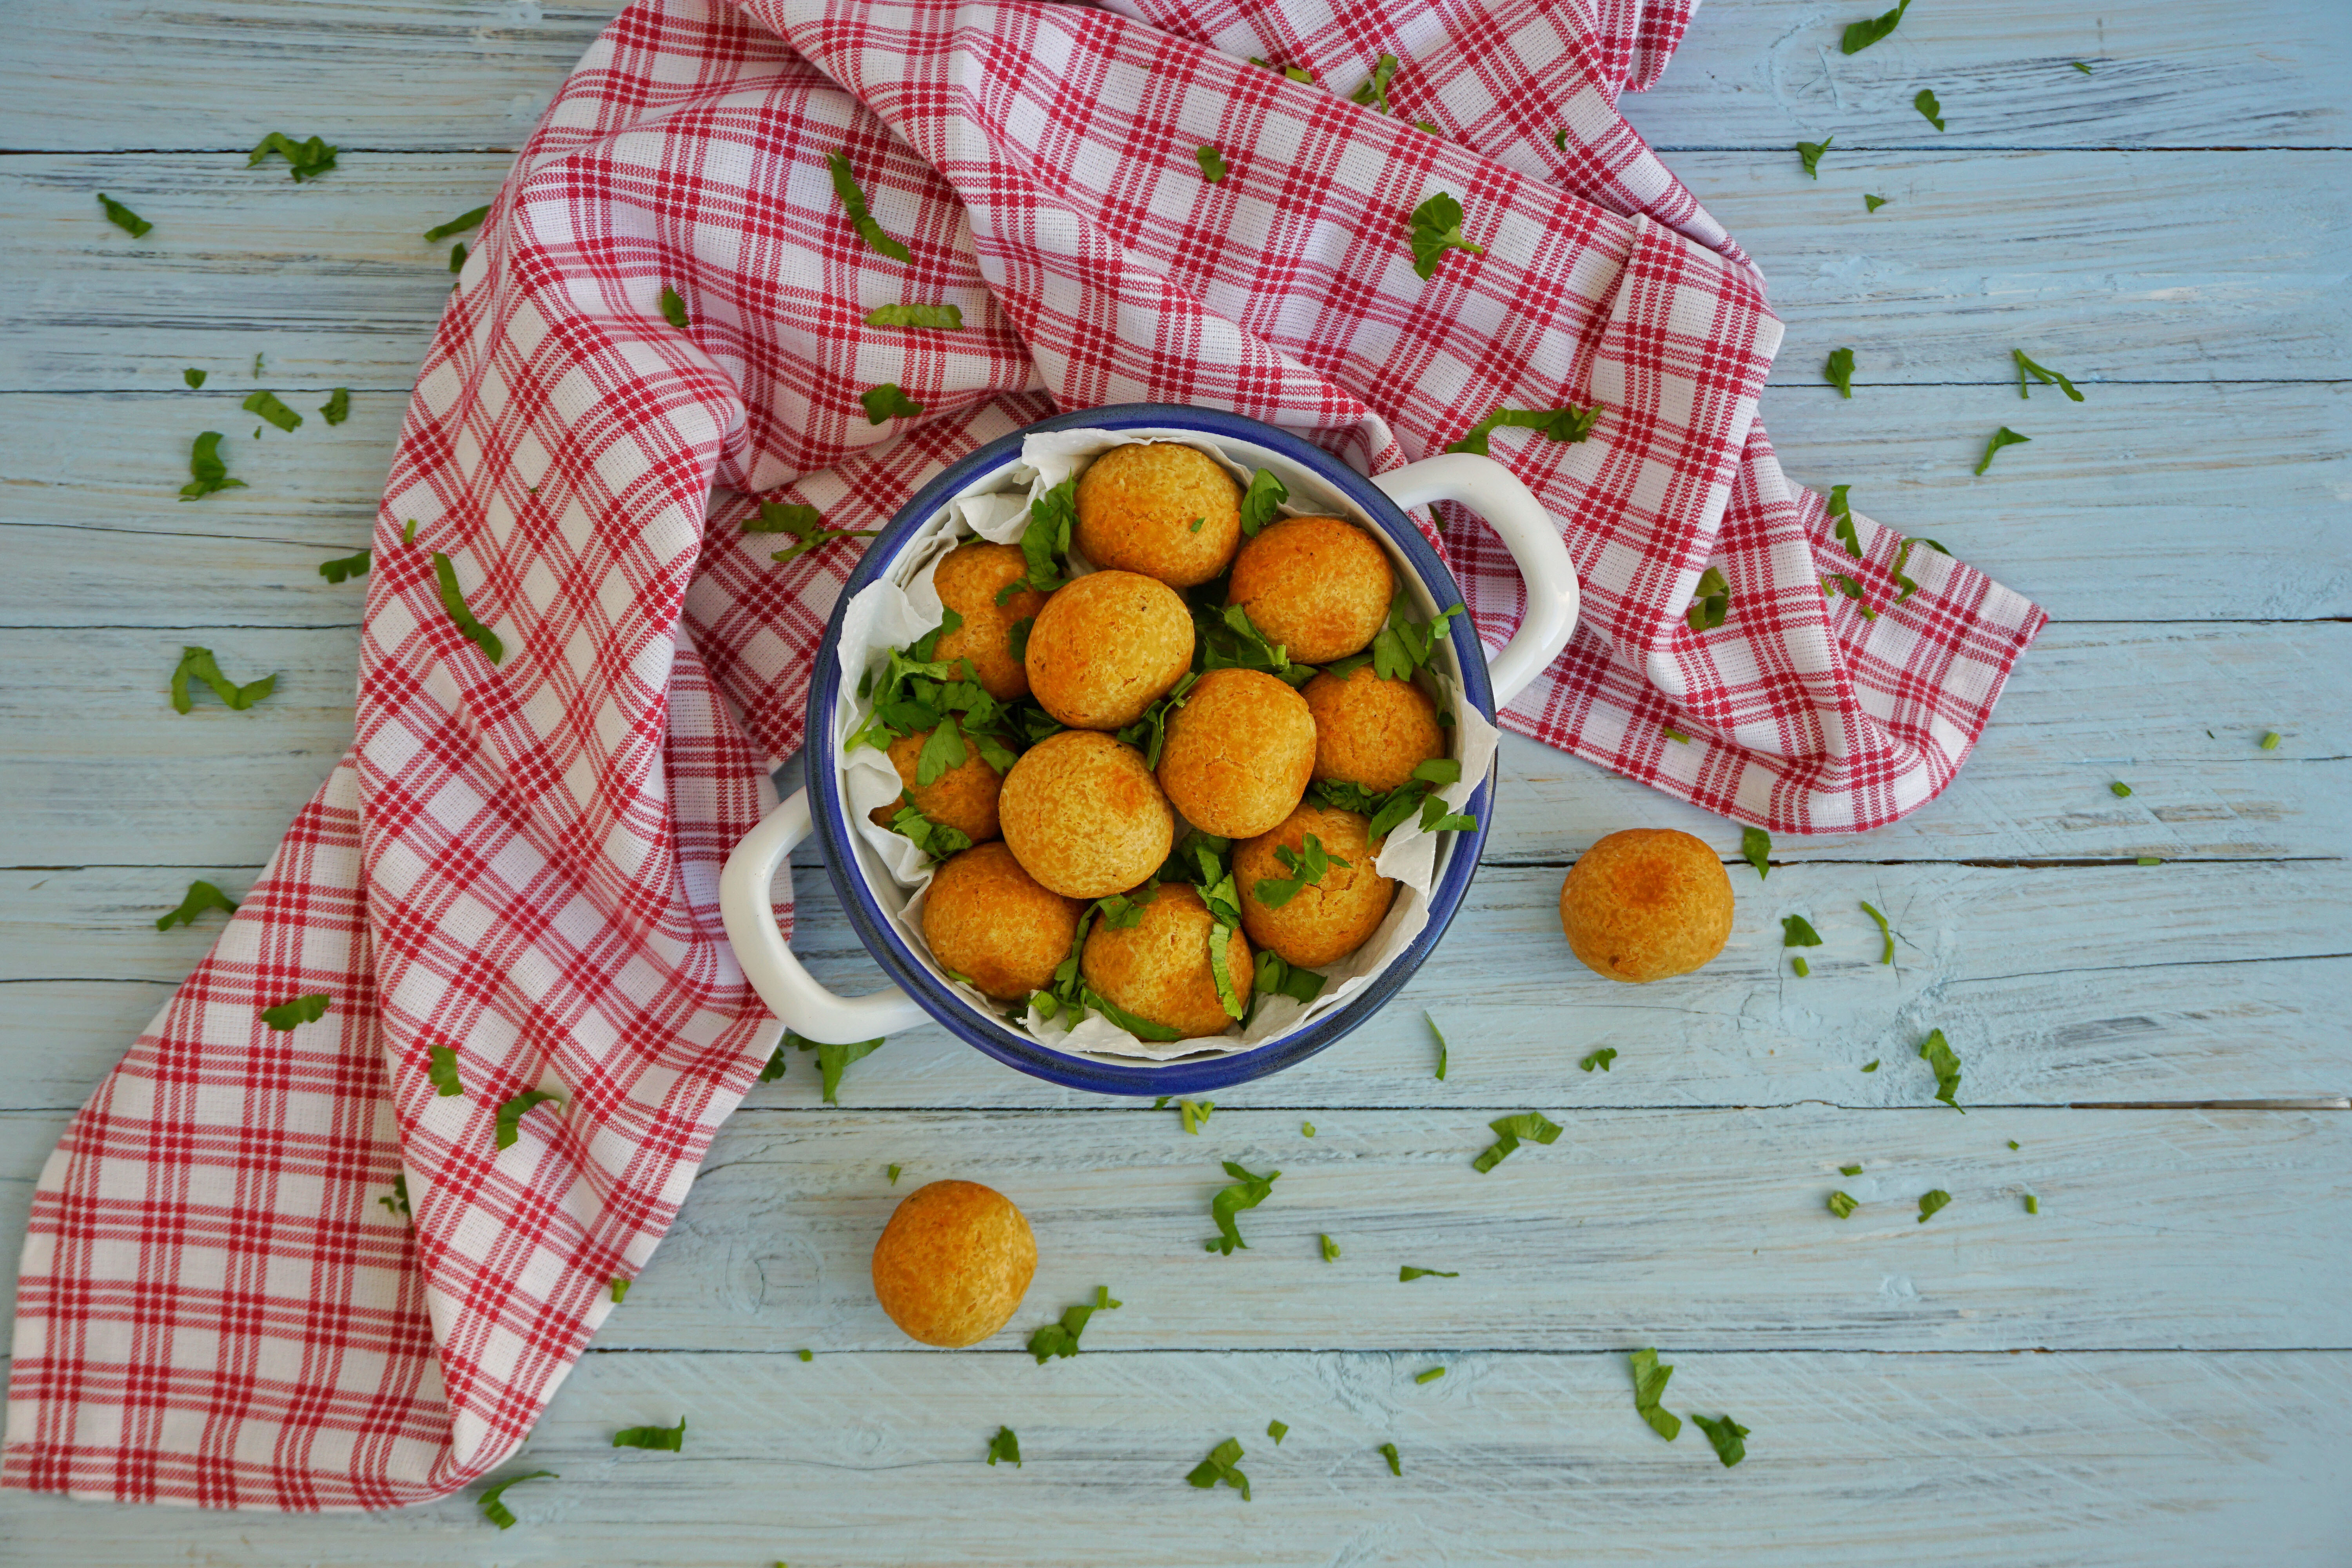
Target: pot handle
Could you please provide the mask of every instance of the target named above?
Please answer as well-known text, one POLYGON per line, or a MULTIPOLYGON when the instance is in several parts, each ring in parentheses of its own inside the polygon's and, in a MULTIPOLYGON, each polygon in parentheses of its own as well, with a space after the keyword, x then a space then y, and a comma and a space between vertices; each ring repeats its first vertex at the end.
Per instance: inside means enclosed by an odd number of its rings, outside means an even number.
POLYGON ((1373 484, 1403 509, 1444 500, 1462 502, 1479 513, 1507 545, 1525 582, 1528 604, 1525 618, 1507 646, 1489 661, 1489 677, 1497 712, 1517 696, 1558 657, 1574 631, 1580 606, 1580 582, 1562 539, 1561 528, 1523 482, 1492 458, 1458 452, 1432 458, 1371 478, 1373 484))
POLYGON ((793 1032, 821 1043, 849 1043, 910 1029, 929 1020, 922 1007, 897 986, 854 998, 838 995, 820 984, 793 955, 783 938, 768 897, 774 872, 812 829, 812 818, 804 789, 794 793, 740 840, 725 863, 719 884, 719 903, 726 933, 747 979, 768 1006, 793 1032))

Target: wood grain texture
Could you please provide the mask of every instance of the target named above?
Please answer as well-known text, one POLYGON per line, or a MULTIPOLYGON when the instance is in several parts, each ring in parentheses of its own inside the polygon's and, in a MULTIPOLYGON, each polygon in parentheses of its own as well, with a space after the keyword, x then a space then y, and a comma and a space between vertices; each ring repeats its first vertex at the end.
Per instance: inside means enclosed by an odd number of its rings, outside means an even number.
MULTIPOLYGON (((2345 285, 2352 273, 2352 153, 2033 152, 1881 153, 1806 181, 1792 153, 1702 152, 1675 156, 1674 166, 1758 259, 1789 332, 1773 366, 1773 384, 1814 387, 1830 348, 1854 347, 1857 384, 2014 385, 2013 345, 2083 381, 2328 379, 2351 375, 2345 285), (1895 198, 1875 216, 1863 210, 1864 190, 1895 198)), ((509 167, 507 155, 352 153, 327 178, 301 185, 224 154, 149 154, 131 166, 101 155, 17 156, 0 168, 0 267, 35 281, 0 306, 0 391, 163 390, 190 364, 215 369, 243 393, 254 353, 266 352, 265 379, 281 387, 405 389, 447 291, 446 247, 423 242, 422 230, 488 198, 509 167), (138 241, 105 223, 93 196, 101 185, 157 225, 138 241)))

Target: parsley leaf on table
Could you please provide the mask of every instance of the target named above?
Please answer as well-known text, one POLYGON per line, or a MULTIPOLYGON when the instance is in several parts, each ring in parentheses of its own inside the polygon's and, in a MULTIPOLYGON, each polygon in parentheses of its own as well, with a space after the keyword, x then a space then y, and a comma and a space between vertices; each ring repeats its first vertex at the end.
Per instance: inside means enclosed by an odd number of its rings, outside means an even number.
POLYGON ((1288 1425, 1277 1419, 1269 1421, 1266 1430, 1269 1436, 1279 1446, 1289 1429, 1288 1425))
POLYGON ((1224 182, 1229 171, 1220 151, 1214 144, 1202 144, 1196 150, 1196 160, 1207 183, 1217 184, 1224 182))
POLYGON ((348 388, 339 387, 332 391, 327 402, 320 406, 318 411, 329 426, 338 426, 346 421, 349 416, 351 397, 348 388))
POLYGON ((868 311, 865 319, 867 325, 927 330, 961 330, 963 324, 960 307, 951 303, 893 303, 877 306, 868 311))
POLYGON ((499 1150, 511 1147, 519 1139, 519 1128, 520 1118, 539 1104, 549 1102, 562 1103, 562 1097, 557 1093, 534 1088, 528 1089, 499 1105, 495 1113, 494 1143, 499 1150))
POLYGON ((1841 1219, 1848 1218, 1858 1205, 1855 1200, 1843 1191, 1834 1191, 1828 1196, 1827 1206, 1835 1216, 1841 1219))
POLYGON ((431 556, 440 599, 446 613, 464 637, 478 647, 493 666, 499 664, 503 656, 502 641, 474 615, 462 594, 450 557, 443 552, 433 552, 431 556))
POLYGON ((1385 1459, 1393 1476, 1402 1476, 1401 1459, 1397 1446, 1392 1442, 1387 1442, 1379 1446, 1377 1450, 1385 1459))
POLYGON ((1918 1201, 1919 1215, 1916 1223, 1924 1224, 1930 1217, 1949 1205, 1951 1197, 1948 1192, 1939 1188, 1930 1190, 1921 1195, 1918 1201))
POLYGON ((1445 446, 1445 452, 1491 455, 1489 437, 1497 428, 1521 428, 1532 430, 1554 443, 1581 443, 1591 437, 1604 409, 1600 404, 1588 407, 1570 405, 1551 409, 1517 409, 1496 405, 1469 429, 1463 437, 1445 446))
POLYGON ((1893 964, 1895 957, 1895 948, 1889 923, 1885 916, 1865 900, 1859 906, 1876 923, 1883 939, 1882 964, 1893 964))
POLYGON ((200 914, 215 908, 233 915, 239 906, 217 887, 206 880, 195 880, 191 883, 186 896, 178 907, 159 917, 155 922, 157 931, 166 931, 175 924, 193 925, 200 914))
POLYGON ((326 1014, 332 999, 328 993, 300 994, 275 1005, 261 1009, 259 1015, 262 1022, 274 1032, 291 1032, 304 1023, 315 1021, 326 1014))
POLYGON ((1759 827, 1748 826, 1743 829, 1741 851, 1743 857, 1758 872, 1760 879, 1768 879, 1771 841, 1769 832, 1759 827))
POLYGON ((1851 347, 1839 347, 1829 354, 1823 372, 1824 380, 1838 389, 1842 397, 1850 399, 1852 395, 1851 384, 1854 365, 1854 354, 1851 347))
POLYGON ((1940 105, 1932 90, 1923 88, 1914 99, 1914 108, 1941 133, 1946 128, 1941 114, 1940 105))
POLYGON ((477 1500, 482 1514, 502 1531, 513 1527, 517 1518, 502 1500, 503 1494, 513 1485, 540 1479, 560 1479, 559 1473, 542 1470, 505 1478, 485 1489, 477 1500))
POLYGON ((1888 198, 1874 195, 1864 195, 1863 198, 1865 204, 1866 211, 1874 213, 1883 206, 1888 204, 1888 198))
POLYGON ((1250 1484, 1247 1476, 1234 1467, 1244 1453, 1237 1439, 1229 1437, 1213 1447, 1206 1458, 1187 1475, 1188 1481, 1196 1488, 1212 1489, 1221 1482, 1240 1491, 1245 1502, 1250 1500, 1250 1484))
POLYGON ((1234 1219, 1238 1213, 1256 1207, 1270 1195, 1272 1184, 1282 1173, 1276 1169, 1263 1176, 1255 1175, 1235 1162, 1223 1162, 1223 1169, 1236 1181, 1213 1195, 1211 1214, 1220 1231, 1219 1237, 1204 1242, 1204 1249, 1230 1256, 1236 1247, 1246 1248, 1234 1219))
POLYGON ((1919 1056, 1929 1062, 1937 1082, 1937 1099, 1960 1111, 1955 1097, 1961 1079, 1961 1061, 1947 1042, 1939 1027, 1932 1031, 1919 1047, 1919 1056))
POLYGON ((1452 1279, 1459 1277, 1458 1271, 1446 1271, 1417 1267, 1401 1266, 1399 1277, 1400 1282, 1408 1282, 1426 1277, 1433 1277, 1452 1279))
POLYGON ((1462 231, 1465 215, 1461 203, 1449 193, 1440 191, 1412 210, 1409 220, 1409 242, 1415 273, 1425 280, 1433 278, 1446 249, 1453 248, 1483 255, 1486 247, 1468 241, 1462 231))
POLYGON ((302 416, 283 403, 273 391, 256 391, 243 400, 240 406, 246 411, 256 415, 284 432, 291 433, 303 423, 302 416))
POLYGON ((1794 145, 1800 155, 1803 169, 1809 177, 1818 181, 1818 162, 1833 143, 1834 136, 1818 143, 1800 142, 1794 145))
POLYGON ((190 389, 201 389, 208 378, 208 372, 194 367, 188 367, 183 371, 184 381, 190 389))
POLYGON ((1781 918, 1784 930, 1784 949, 1797 947, 1814 947, 1822 945, 1822 940, 1804 918, 1796 914, 1781 918))
POLYGON ((2067 376, 2038 363, 2026 355, 2021 349, 2012 349, 2012 356, 2018 369, 2018 383, 2021 400, 2030 400, 2029 374, 2042 385, 2056 385, 2069 400, 2078 403, 2084 402, 2084 396, 2067 376))
POLYGON ((423 238, 429 242, 436 242, 463 233, 478 226, 487 216, 490 206, 486 204, 468 211, 451 220, 436 225, 424 232, 423 238))
POLYGON ((1342 1253, 1339 1244, 1336 1243, 1328 1233, 1320 1234, 1320 1245, 1323 1260, 1327 1262, 1335 1262, 1340 1259, 1342 1253))
POLYGON ((1847 26, 1843 34, 1840 46, 1842 54, 1851 56, 1879 41, 1893 32, 1900 22, 1911 0, 1899 0, 1896 7, 1875 17, 1854 22, 1847 26))
POLYGON ((1537 1111, 1529 1111, 1496 1120, 1488 1124, 1497 1138, 1496 1142, 1474 1160, 1472 1167, 1484 1174, 1490 1172, 1518 1148, 1521 1138, 1531 1139, 1541 1144, 1550 1145, 1561 1135, 1562 1128, 1537 1111))
POLYGON ((217 453, 223 435, 220 431, 205 431, 194 437, 190 461, 191 481, 179 491, 182 501, 192 500, 228 489, 247 487, 245 481, 228 477, 225 461, 217 453))
POLYGON ((611 1441, 611 1447, 660 1451, 681 1452, 687 1420, 682 1416, 676 1427, 645 1426, 625 1428, 614 1433, 611 1441))
MULTIPOLYGON (((813 1041, 787 1029, 783 1042, 803 1051, 816 1051, 821 1074, 823 1100, 826 1104, 838 1105, 837 1094, 842 1079, 848 1066, 872 1054, 886 1043, 887 1037, 862 1041, 839 1044, 813 1041)), ((953 831, 942 828, 941 833, 953 831)))
POLYGON ((1425 1011, 1424 1016, 1432 1035, 1437 1043, 1438 1052, 1433 1076, 1442 1082, 1445 1078, 1448 1065, 1449 1045, 1433 1015, 1425 1011))
POLYGON ((1027 1350, 1041 1366, 1053 1357, 1069 1358, 1078 1352, 1080 1336, 1095 1311, 1118 1309, 1124 1304, 1109 1297, 1107 1286, 1097 1286, 1094 1301, 1067 1307, 1057 1322, 1045 1324, 1034 1331, 1027 1342, 1027 1350))
POLYGON ((1675 1369, 1660 1363, 1654 1347, 1632 1352, 1629 1356, 1634 1378, 1634 1399, 1637 1414, 1662 1437, 1671 1442, 1678 1436, 1682 1425, 1680 1418, 1661 1407, 1660 1400, 1675 1369))
POLYGON ((145 220, 126 205, 100 192, 96 196, 108 220, 134 237, 142 237, 153 228, 152 223, 145 220))
POLYGON ((1826 505, 1828 513, 1834 521, 1834 533, 1852 556, 1859 558, 1864 555, 1847 498, 1851 486, 1846 484, 1832 486, 1826 505))
POLYGON ((170 679, 170 702, 174 710, 184 715, 193 710, 193 684, 201 682, 233 710, 245 711, 274 691, 275 674, 239 686, 226 679, 211 649, 194 646, 184 646, 181 658, 170 679))
POLYGON ((1590 1073, 1597 1068, 1603 1072, 1612 1071, 1612 1065, 1619 1053, 1613 1047, 1602 1047, 1591 1052, 1581 1058, 1579 1064, 1581 1070, 1590 1073))
POLYGON ((987 1459, 989 1465, 993 1468, 1002 1460, 1019 1468, 1023 1465, 1017 1436, 1012 1428, 1001 1425, 998 1433, 990 1440, 987 1459))
POLYGON ((911 252, 906 245, 887 232, 870 212, 866 197, 856 180, 845 152, 828 153, 828 163, 835 195, 856 231, 870 248, 902 263, 911 261, 911 252))
POLYGON ((428 1079, 436 1088, 437 1097, 453 1097, 464 1095, 465 1091, 459 1074, 456 1050, 452 1047, 435 1044, 428 1048, 428 1079))
POLYGON ((1413 1380, 1417 1385, 1423 1385, 1442 1378, 1446 1374, 1447 1369, 1442 1365, 1428 1369, 1417 1374, 1413 1380))
POLYGON ((1727 1415, 1715 1420, 1695 1413, 1691 1418, 1705 1432, 1725 1468, 1738 1465, 1745 1457, 1744 1437, 1749 1434, 1749 1430, 1727 1415))
POLYGON ((317 178, 336 167, 337 148, 324 143, 320 137, 314 135, 299 143, 282 132, 271 132, 250 152, 247 167, 258 166, 272 153, 283 156, 288 162, 291 177, 298 183, 317 178))

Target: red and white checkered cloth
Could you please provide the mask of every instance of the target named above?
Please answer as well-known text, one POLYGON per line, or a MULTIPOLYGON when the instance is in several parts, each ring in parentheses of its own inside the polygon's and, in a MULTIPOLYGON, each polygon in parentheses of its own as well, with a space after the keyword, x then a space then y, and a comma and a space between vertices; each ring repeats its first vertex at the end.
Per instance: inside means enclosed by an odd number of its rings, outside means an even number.
MULTIPOLYGON (((498 197, 418 382, 375 535, 355 741, 210 954, 79 1115, 41 1177, 24 1258, 5 1441, 6 1484, 118 1499, 273 1509, 387 1506, 445 1495, 510 1455, 674 1217, 698 1163, 779 1036, 723 940, 714 890, 725 853, 772 802, 764 770, 797 747, 811 658, 856 545, 832 544, 782 568, 736 526, 757 498, 813 502, 835 528, 880 524, 943 462, 1052 410, 1147 399, 1230 407, 1300 431, 1372 470, 1436 451, 1494 406, 1604 405, 1597 434, 1577 446, 1499 432, 1494 447, 1564 521, 1586 595, 1578 640, 1505 721, 1711 809, 1793 832, 1874 826, 1931 798, 1964 757, 2041 612, 1946 555, 1913 552, 1918 592, 1895 602, 1892 533, 1861 521, 1862 561, 1833 540, 1819 500, 1784 479, 1752 415, 1780 329, 1740 252, 1615 115, 1617 91, 1654 79, 1689 17, 1681 0, 1413 0, 1373 9, 1297 0, 1129 0, 1129 14, 1020 3, 645 0, 617 18, 565 85, 498 197), (1450 251, 1427 282, 1411 270, 1405 214, 1440 189, 1460 197, 1482 255, 1450 251), (910 263, 863 245, 835 200, 824 157, 840 149, 910 263), (961 332, 868 328, 867 309, 898 301, 960 304, 961 332), (436 552, 504 647, 494 666, 443 608, 436 552), (1723 627, 1694 635, 1682 613, 1710 561, 1731 584, 1723 627), (1346 100, 1382 51, 1402 56, 1388 116, 1346 100), (858 394, 890 382, 927 407, 919 420, 869 424, 858 394), (331 998, 323 1019, 278 1033, 259 1010, 314 992, 331 998), (532 1087, 555 1091, 497 1149, 495 1108, 532 1087), (1854 576, 1879 616, 1821 591, 1830 573, 1854 576), (436 1092, 434 1050, 453 1051, 464 1094, 436 1092), (1312 85, 1241 62, 1253 53, 1315 72, 1312 85), (1209 184, 1194 157, 1220 147, 1230 175, 1209 184), (404 1173, 414 1223, 383 1201, 404 1173)), ((1490 647, 1521 613, 1517 582, 1490 534, 1462 518, 1444 539, 1490 647)))

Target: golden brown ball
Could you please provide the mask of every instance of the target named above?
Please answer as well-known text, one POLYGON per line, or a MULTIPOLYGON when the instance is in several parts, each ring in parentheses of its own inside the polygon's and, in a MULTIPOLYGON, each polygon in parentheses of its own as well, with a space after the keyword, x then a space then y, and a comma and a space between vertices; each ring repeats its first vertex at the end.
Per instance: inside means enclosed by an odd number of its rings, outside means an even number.
POLYGON ((1395 880, 1379 875, 1372 864, 1383 840, 1367 843, 1368 818, 1355 812, 1303 803, 1276 829, 1234 847, 1234 868, 1245 929, 1252 942, 1297 966, 1318 968, 1348 955, 1369 940, 1386 916, 1396 891, 1395 880), (1277 847, 1301 857, 1309 833, 1314 834, 1331 861, 1318 882, 1303 887, 1279 906, 1269 904, 1257 890, 1260 881, 1287 882, 1296 873, 1276 856, 1277 847))
MULTIPOLYGON (((967 737, 964 762, 939 774, 929 786, 918 785, 919 755, 931 732, 927 731, 898 738, 887 752, 902 782, 902 802, 908 800, 930 820, 961 832, 975 844, 999 837, 998 798, 1003 779, 967 737)), ((887 829, 900 808, 900 802, 875 808, 868 816, 878 825, 887 829)))
POLYGON ((1003 842, 988 842, 951 856, 937 868, 926 896, 922 917, 923 934, 934 958, 944 968, 965 977, 988 996, 1003 1001, 1018 1000, 1050 985, 1055 970, 1071 952, 1085 901, 1056 893, 1034 880, 1003 842))
POLYGON ((1253 625, 1270 641, 1284 646, 1294 662, 1323 665, 1367 647, 1384 624, 1396 584, 1387 553, 1368 531, 1339 517, 1314 516, 1285 519, 1267 527, 1243 545, 1234 563, 1227 602, 1244 606, 1253 625))
POLYGON ((1301 693, 1314 721, 1317 749, 1314 778, 1354 784, 1375 794, 1385 794, 1407 783, 1419 763, 1445 755, 1445 743, 1433 701, 1412 681, 1382 679, 1370 664, 1362 665, 1343 679, 1327 673, 1311 679, 1301 693))
POLYGON ((1030 683, 1024 663, 1011 649, 1011 631, 1016 622, 1037 617, 1050 596, 1025 587, 1015 591, 1000 605, 997 595, 1010 584, 1026 577, 1027 564, 1021 549, 1012 545, 976 542, 959 546, 941 559, 932 581, 943 605, 963 616, 961 627, 940 637, 934 655, 940 661, 971 658, 978 682, 998 702, 1013 702, 1030 692, 1030 683))
POLYGON ((1052 595, 1037 616, 1027 643, 1026 668, 1030 687, 1038 702, 1058 721, 1075 728, 1112 731, 1133 722, 1187 671, 1192 658, 1194 633, 1191 616, 1175 591, 1151 577, 1126 571, 1101 571, 1073 580, 1052 595))
POLYGON ((1239 542, 1241 487, 1218 461, 1192 447, 1161 441, 1113 447, 1096 458, 1076 484, 1074 543, 1097 567, 1143 574, 1180 590, 1207 582, 1226 569, 1239 542))
POLYGON ((1074 898, 1093 899, 1136 887, 1161 865, 1173 844, 1173 816, 1141 752, 1107 734, 1088 730, 1064 730, 1021 753, 1004 782, 998 802, 1003 840, 1029 875, 1050 889, 1074 898))
MULTIPOLYGON (((1200 892, 1189 883, 1160 883, 1136 895, 1141 916, 1132 928, 1113 927, 1107 916, 1097 917, 1087 937, 1080 967, 1090 986, 1115 1005, 1143 1019, 1179 1031, 1182 1039, 1219 1036, 1239 1021, 1226 1012, 1217 992, 1209 943, 1214 925, 1200 892)), ((1253 951, 1237 930, 1227 937, 1226 958, 1230 984, 1246 1016, 1254 979, 1253 951)))
POLYGON ((1642 983, 1696 971, 1721 952, 1732 930, 1734 903, 1730 880, 1717 853, 1694 836, 1673 830, 1626 830, 1603 837, 1574 862, 1564 879, 1559 903, 1561 925, 1575 955, 1596 973, 1618 981, 1642 983))
POLYGON ((1171 804, 1191 824, 1210 834, 1229 837, 1251 837, 1276 826, 1298 804, 1313 774, 1317 753, 1317 728, 1305 699, 1282 680, 1259 671, 1226 668, 1203 674, 1169 721, 1157 777, 1171 804))
POLYGON ((872 1275, 877 1299, 891 1320, 910 1337, 930 1345, 957 1348, 977 1343, 1003 1327, 1017 1309, 1034 1275, 1038 1256, 1034 1233, 1013 1203, 987 1186, 964 1181, 940 1181, 919 1188, 899 1203, 872 1254, 872 1275))

